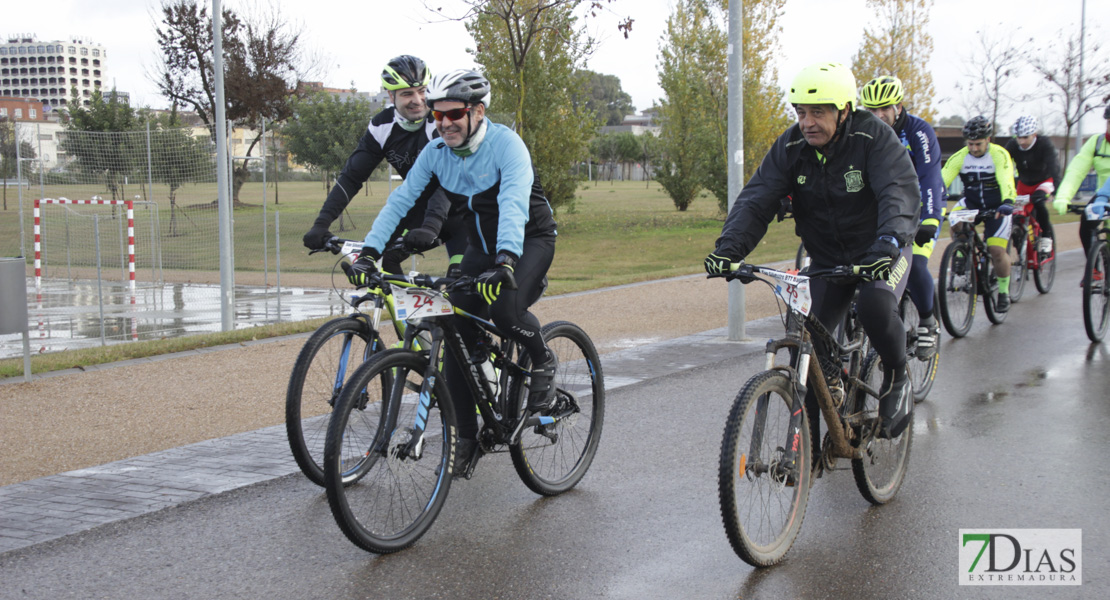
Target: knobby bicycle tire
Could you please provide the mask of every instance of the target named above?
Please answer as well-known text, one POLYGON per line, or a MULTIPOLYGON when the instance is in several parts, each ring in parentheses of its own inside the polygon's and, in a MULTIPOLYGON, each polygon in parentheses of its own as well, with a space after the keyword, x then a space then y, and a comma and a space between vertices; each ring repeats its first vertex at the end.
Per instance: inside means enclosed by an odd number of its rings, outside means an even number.
POLYGON ((719 459, 718 483, 719 499, 725 531, 733 549, 742 560, 756 567, 771 566, 783 560, 800 531, 807 505, 812 475, 810 429, 805 421, 809 418, 803 409, 803 424, 793 436, 789 430, 793 388, 790 378, 780 371, 764 371, 751 378, 737 395, 726 421, 719 459), (788 440, 796 446, 794 465, 786 465, 782 459, 788 440))
POLYGON ((390 350, 375 355, 358 369, 344 389, 330 421, 324 459, 325 484, 329 506, 342 532, 354 544, 368 551, 383 553, 399 551, 413 544, 429 529, 441 510, 448 494, 452 476, 450 466, 457 438, 454 408, 442 379, 437 377, 427 411, 421 409, 420 392, 428 364, 427 356, 404 350, 390 350), (406 452, 418 419, 425 424, 423 449, 417 458, 406 452))
POLYGON ((353 317, 342 317, 325 323, 310 336, 298 355, 287 387, 285 424, 291 452, 300 469, 311 482, 324 486, 323 457, 329 415, 334 407, 343 385, 366 358, 382 349, 381 339, 364 320, 353 317))
POLYGON ((946 330, 955 338, 963 337, 968 333, 973 322, 977 295, 977 275, 970 244, 966 242, 954 241, 947 246, 942 257, 937 285, 941 318, 946 330), (963 271, 958 273, 952 266, 958 251, 963 253, 963 271))
MULTIPOLYGON (((1039 268, 1035 269, 1033 273, 1033 277, 1035 285, 1039 292, 1043 294, 1049 293, 1052 288, 1054 282, 1056 270, 1056 249, 1054 242, 1052 252, 1045 256, 1038 255, 1039 261, 1039 268)), ((1038 248, 1040 239, 1039 237, 1036 242, 1038 248)))
POLYGON ((1110 275, 1110 247, 1105 240, 1096 240, 1089 251, 1086 262, 1083 281, 1083 301, 1084 323, 1087 335, 1092 342, 1099 342, 1104 339, 1110 320, 1110 294, 1107 287, 1110 275), (1103 278, 1099 280, 1095 279, 1095 272, 1101 273, 1103 278))
MULTIPOLYGON (((591 465, 599 444, 604 419, 605 393, 601 362, 593 343, 584 330, 572 323, 561 321, 545 325, 541 331, 545 342, 559 360, 553 384, 557 391, 556 404, 551 414, 561 417, 555 424, 524 429, 519 443, 511 445, 509 450, 516 473, 529 489, 538 494, 551 497, 569 490, 579 482, 591 465)), ((526 406, 528 391, 525 381, 518 381, 509 388, 515 399, 511 416, 515 422, 526 406)))
POLYGON ((989 321, 994 324, 1003 324, 1008 313, 997 310, 997 300, 999 292, 998 279, 989 251, 982 254, 982 271, 979 275, 980 293, 982 297, 985 312, 989 321))
MULTIPOLYGON (((851 461, 852 469, 857 488, 863 497, 873 504, 882 505, 893 499, 903 482, 908 465, 913 435, 913 416, 904 431, 895 439, 883 439, 873 435, 878 429, 878 399, 861 390, 853 398, 853 414, 862 414, 864 423, 860 441, 863 452, 863 457, 851 461)), ((861 379, 869 383, 870 387, 879 389, 882 377, 881 360, 873 350, 861 371, 861 379)))
POLYGON ((1011 273, 1009 293, 1012 302, 1017 303, 1023 295, 1025 284, 1028 273, 1027 266, 1029 241, 1027 229, 1022 224, 1013 228, 1007 254, 1011 264, 1011 273))

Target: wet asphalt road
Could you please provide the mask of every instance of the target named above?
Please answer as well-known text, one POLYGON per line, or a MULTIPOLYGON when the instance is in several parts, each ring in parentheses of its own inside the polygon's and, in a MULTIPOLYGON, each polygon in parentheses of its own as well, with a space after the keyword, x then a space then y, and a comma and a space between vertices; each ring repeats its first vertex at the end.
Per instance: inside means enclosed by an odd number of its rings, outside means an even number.
POLYGON ((1110 348, 1087 343, 1080 313, 1078 252, 1062 258, 1055 289, 1043 297, 1031 285, 1003 325, 990 326, 980 306, 968 338, 943 341, 940 374, 928 400, 917 407, 914 442, 907 479, 894 503, 874 508, 857 493, 850 471, 827 474, 814 486, 801 533, 783 565, 757 571, 738 560, 725 540, 717 502, 716 466, 723 420, 741 383, 761 368, 762 356, 738 356, 737 346, 723 344, 720 363, 610 392, 601 447, 591 470, 575 490, 556 498, 538 498, 519 482, 506 455, 484 457, 471 481, 456 482, 442 514, 427 535, 408 550, 387 557, 368 554, 349 543, 334 524, 323 491, 298 476, 287 477, 0 556, 0 598, 525 598, 1090 598, 1110 595, 1110 532, 1106 496, 1110 486, 1110 348), (959 528, 1082 528, 1084 581, 1082 587, 958 587, 959 528))

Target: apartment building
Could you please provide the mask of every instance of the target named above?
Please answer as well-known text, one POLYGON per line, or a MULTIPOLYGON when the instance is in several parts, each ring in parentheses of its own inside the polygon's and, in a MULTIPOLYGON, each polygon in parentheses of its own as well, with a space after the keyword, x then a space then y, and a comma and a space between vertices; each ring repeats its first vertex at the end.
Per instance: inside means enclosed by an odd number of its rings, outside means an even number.
POLYGON ((41 101, 46 112, 69 104, 72 89, 76 88, 78 96, 84 105, 88 104, 94 90, 103 88, 103 82, 107 81, 106 59, 107 53, 103 46, 79 39, 67 41, 39 41, 32 33, 10 37, 0 45, 0 95, 18 98, 31 98, 41 101))

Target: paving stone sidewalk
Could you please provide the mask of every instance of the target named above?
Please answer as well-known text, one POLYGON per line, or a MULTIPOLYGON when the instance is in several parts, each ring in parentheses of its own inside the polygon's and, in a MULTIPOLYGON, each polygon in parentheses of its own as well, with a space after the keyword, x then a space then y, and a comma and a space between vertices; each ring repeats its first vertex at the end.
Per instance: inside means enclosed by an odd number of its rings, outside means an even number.
MULTIPOLYGON (((225 492, 299 472, 289 451, 283 424, 223 438, 215 439, 97 466, 0 487, 0 554, 168 508, 182 503, 225 492)), ((762 351, 766 338, 781 334, 781 322, 775 317, 748 322, 745 329, 750 341, 727 342, 727 330, 723 328, 603 355, 602 360, 606 389, 610 391, 734 357, 762 351)))

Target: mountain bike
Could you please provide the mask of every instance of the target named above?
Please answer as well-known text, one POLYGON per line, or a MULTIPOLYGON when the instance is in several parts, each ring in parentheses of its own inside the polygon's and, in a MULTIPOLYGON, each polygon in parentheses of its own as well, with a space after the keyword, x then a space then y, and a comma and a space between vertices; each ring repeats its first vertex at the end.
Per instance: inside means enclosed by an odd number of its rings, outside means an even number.
POLYGON ((973 323, 977 297, 981 296, 988 319, 995 324, 1001 324, 1005 319, 1007 312, 999 312, 996 308, 998 289, 997 277, 985 242, 974 227, 978 222, 995 214, 995 210, 961 209, 950 213, 949 222, 954 231, 953 240, 947 247, 942 257, 937 285, 940 312, 945 329, 954 337, 959 338, 967 334, 973 323), (956 226, 967 223, 969 232, 955 233, 956 226))
POLYGON ((1017 302, 1022 296, 1027 275, 1032 272, 1034 283, 1040 293, 1049 293, 1054 282, 1056 265, 1054 244, 1051 251, 1045 253, 1042 247, 1045 240, 1051 239, 1044 236, 1043 231, 1037 219, 1033 217, 1034 206, 1030 201, 1029 195, 1020 195, 1015 198, 1015 208, 1010 245, 1008 249, 1011 265, 1010 297, 1012 302, 1017 302))
MULTIPOLYGON (((323 458, 328 422, 327 416, 333 409, 343 386, 357 367, 374 354, 387 348, 401 346, 427 349, 418 338, 406 340, 404 321, 399 319, 390 286, 367 288, 364 293, 353 295, 348 301, 353 310, 351 314, 326 322, 307 339, 296 360, 286 390, 286 431, 292 455, 305 476, 316 485, 324 486, 323 458), (393 326, 381 329, 383 314, 393 326)), ((344 240, 333 236, 323 250, 312 250, 309 254, 325 251, 340 255, 340 260, 355 258, 363 246, 362 240, 344 240)))
POLYGON ((868 344, 862 327, 851 328, 843 345, 811 314, 810 277, 852 277, 852 266, 823 269, 797 275, 747 263, 725 277, 732 279, 745 277, 768 284, 785 306, 785 337, 767 341, 767 369, 750 378, 735 399, 726 422, 719 459, 718 486, 724 528, 734 551, 747 563, 762 568, 782 561, 800 531, 813 481, 825 471, 842 470, 836 466, 839 459, 849 459, 858 490, 869 501, 879 506, 893 500, 905 477, 913 435, 912 421, 896 439, 881 438, 878 399, 882 375, 881 361, 868 344), (813 389, 828 432, 818 447, 812 442, 819 432, 818 416, 809 414, 804 403, 808 386, 813 389), (828 354, 820 354, 812 340, 820 339, 828 354), (786 362, 778 360, 780 350, 788 353, 786 362))
POLYGON ((1093 232, 1086 259, 1082 283, 1083 291, 1083 309, 1085 330, 1090 340, 1097 343, 1103 340, 1110 324, 1110 287, 1107 280, 1110 273, 1110 226, 1107 221, 1110 211, 1100 210, 1093 204, 1089 204, 1085 207, 1075 207, 1072 212, 1085 211, 1087 220, 1100 221, 1099 227, 1093 232))
POLYGON ((357 546, 376 553, 390 553, 409 547, 427 531, 442 509, 454 476, 469 477, 473 460, 463 473, 452 473, 457 437, 455 409, 441 371, 447 351, 464 367, 465 383, 476 402, 482 423, 478 436, 479 454, 508 452, 518 476, 532 492, 551 497, 573 488, 586 473, 597 451, 603 424, 605 396, 602 367, 594 345, 582 328, 562 320, 542 327, 545 343, 558 359, 555 406, 548 415, 535 415, 526 410, 531 359, 521 346, 504 335, 491 322, 451 305, 450 292, 473 289, 474 277, 436 278, 421 274, 399 276, 380 273, 374 276, 381 287, 407 285, 392 290, 398 317, 406 321, 407 332, 420 332, 429 338, 429 350, 391 349, 374 355, 356 371, 342 389, 328 426, 323 465, 329 506, 342 532, 357 546), (458 318, 469 319, 481 331, 476 346, 469 350, 459 331, 458 318))
MULTIPOLYGON (((920 322, 920 315, 907 289, 899 302, 899 314, 906 330, 907 354, 907 367, 913 390, 915 403, 919 403, 926 398, 934 382, 940 358, 938 331, 937 350, 930 358, 922 359, 917 357, 917 329, 920 322)), ((834 333, 838 342, 845 343, 846 332, 861 327, 858 323, 854 301, 845 319, 845 325, 837 327, 834 333)), ((810 262, 808 255, 805 251, 804 246, 800 244, 795 257, 795 270, 800 270, 809 266, 810 262)), ((939 300, 934 300, 934 306, 939 305, 939 300)))

